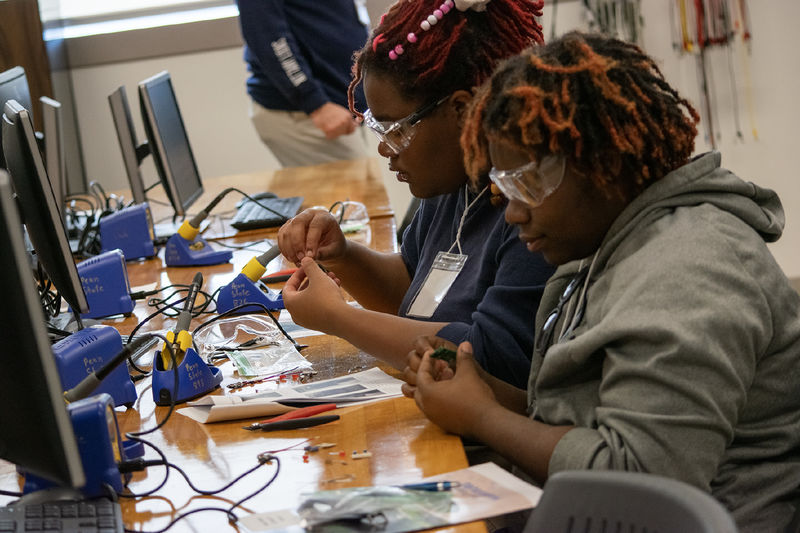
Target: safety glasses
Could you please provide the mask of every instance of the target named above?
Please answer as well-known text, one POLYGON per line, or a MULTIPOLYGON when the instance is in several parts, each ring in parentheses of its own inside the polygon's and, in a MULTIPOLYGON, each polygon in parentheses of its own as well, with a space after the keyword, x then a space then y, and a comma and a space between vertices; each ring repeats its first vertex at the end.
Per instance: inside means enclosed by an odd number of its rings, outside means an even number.
POLYGON ((489 173, 490 179, 508 199, 514 199, 525 203, 532 207, 537 207, 560 186, 565 174, 566 166, 566 160, 563 156, 547 155, 539 161, 532 161, 514 169, 500 170, 493 167, 489 173))
POLYGON ((449 95, 428 104, 427 104, 415 112, 397 121, 391 122, 377 121, 369 108, 363 114, 364 123, 391 151, 396 156, 398 155, 409 146, 415 134, 415 127, 421 120, 449 98, 449 95))

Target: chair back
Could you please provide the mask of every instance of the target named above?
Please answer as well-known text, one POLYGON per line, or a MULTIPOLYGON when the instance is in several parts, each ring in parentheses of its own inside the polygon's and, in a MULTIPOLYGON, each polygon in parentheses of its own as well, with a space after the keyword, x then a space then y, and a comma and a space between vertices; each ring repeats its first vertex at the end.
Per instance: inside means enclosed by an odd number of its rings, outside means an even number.
POLYGON ((713 497, 697 488, 680 481, 651 474, 611 471, 565 471, 552 475, 545 485, 541 500, 533 511, 523 533, 564 532, 598 533, 623 531, 627 533, 737 533, 737 527, 730 513, 713 497))

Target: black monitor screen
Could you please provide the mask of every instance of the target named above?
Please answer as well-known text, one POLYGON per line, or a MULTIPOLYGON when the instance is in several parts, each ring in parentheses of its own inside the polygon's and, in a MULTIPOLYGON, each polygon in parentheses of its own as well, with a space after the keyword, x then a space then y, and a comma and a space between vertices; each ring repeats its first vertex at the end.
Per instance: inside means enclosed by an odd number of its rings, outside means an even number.
POLYGON ((173 89, 169 73, 165 71, 139 83, 140 104, 147 137, 160 178, 177 215, 185 215, 186 211, 203 192, 202 184, 173 89))
POLYGON ((145 189, 139 166, 141 158, 149 152, 149 147, 145 144, 139 152, 144 152, 141 157, 137 151, 137 140, 125 88, 121 86, 108 96, 109 103, 125 168, 134 202, 140 204, 146 201, 145 189))
MULTIPOLYGON (((24 68, 17 66, 0 73, 0 111, 2 111, 3 107, 8 100, 15 100, 26 109, 30 112, 31 108, 31 101, 27 79, 24 68)), ((1 144, 0 142, 0 167, 5 168, 5 161, 1 144)))
POLYGON ((62 485, 77 488, 86 484, 76 440, 63 397, 61 384, 44 326, 45 322, 36 294, 22 239, 21 222, 12 198, 13 192, 7 175, 0 170, 0 251, 0 275, 4 281, 3 303, 0 307, 0 336, 6 343, 0 354, 0 432, 0 457, 13 463, 28 471, 62 485))
POLYGON ((2 119, 2 141, 7 160, 8 170, 11 176, 25 225, 39 261, 60 294, 76 312, 88 313, 88 305, 70 249, 65 228, 35 140, 29 113, 15 101, 6 102, 2 119))

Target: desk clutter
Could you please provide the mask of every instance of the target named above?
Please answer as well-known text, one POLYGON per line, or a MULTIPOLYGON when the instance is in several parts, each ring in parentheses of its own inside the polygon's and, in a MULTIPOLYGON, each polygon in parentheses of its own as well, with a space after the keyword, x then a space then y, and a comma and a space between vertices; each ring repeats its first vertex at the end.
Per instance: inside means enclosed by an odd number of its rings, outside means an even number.
MULTIPOLYGON (((195 530, 219 519, 217 531, 233 520, 242 529, 244 517, 285 507, 295 513, 300 504, 296 483, 323 491, 381 484, 369 472, 397 470, 397 485, 421 482, 423 475, 410 475, 401 463, 414 457, 405 452, 398 454, 368 435, 396 441, 396 433, 429 426, 411 401, 401 397, 400 381, 375 366, 375 360, 337 339, 299 328, 283 310, 280 287, 296 269, 280 257, 271 231, 245 242, 233 232, 235 244, 227 245, 222 238, 204 238, 204 230, 214 232, 214 207, 235 188, 221 185, 203 211, 185 218, 172 235, 155 235, 165 209, 156 201, 130 204, 94 185, 89 196, 69 199, 62 218, 48 218, 55 228, 67 221, 62 237, 49 246, 57 254, 36 254, 44 246, 41 232, 23 235, 15 228, 25 228, 10 201, 9 182, 0 171, 0 212, 4 278, 20 293, 10 292, 0 322, 0 334, 23 339, 18 350, 37 357, 8 358, 0 367, 0 400, 19 406, 12 420, 0 414, 2 457, 14 464, 0 463, 1 494, 18 502, 0 510, 0 525, 8 530, 34 530, 38 527, 109 530, 195 530), (212 470, 220 482, 208 481, 209 459, 192 460, 191 453, 225 455, 230 467, 212 470), (173 508, 147 511, 155 502, 174 500, 173 508), (30 285, 29 260, 34 260, 36 287, 30 285), (222 264, 213 257, 224 250, 222 264), (217 499, 194 502, 194 496, 217 499), (37 401, 15 402, 21 396, 37 401), (302 344, 288 332, 304 337, 302 344)), ((443 457, 431 472, 445 472, 466 466, 458 453, 460 442, 433 429, 434 439, 425 442, 421 457, 443 457)), ((333 203, 331 209, 349 238, 371 225, 365 204, 346 200, 333 203)), ((375 225, 378 245, 388 250, 396 247, 393 223, 375 225)), ((305 193, 312 205, 328 205, 321 196, 305 193)), ((288 195, 297 210, 303 197, 288 195)), ((345 197, 354 193, 351 176, 345 197)))

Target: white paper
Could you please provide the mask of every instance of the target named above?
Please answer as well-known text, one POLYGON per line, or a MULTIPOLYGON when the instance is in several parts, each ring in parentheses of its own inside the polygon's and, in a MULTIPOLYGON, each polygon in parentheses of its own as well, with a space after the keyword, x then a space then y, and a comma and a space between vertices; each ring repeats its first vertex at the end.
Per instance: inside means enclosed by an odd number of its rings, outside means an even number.
POLYGON ((295 408, 268 400, 258 400, 244 401, 241 397, 233 395, 221 396, 207 396, 195 401, 188 402, 187 407, 176 410, 181 414, 201 423, 209 423, 232 420, 278 415, 295 409, 295 408))
MULTIPOLYGON (((452 525, 479 520, 532 508, 537 505, 542 493, 541 489, 524 481, 493 463, 485 463, 456 471, 427 478, 418 481, 458 481, 460 485, 452 490, 452 504, 449 513, 438 515, 432 514, 432 522, 425 524, 418 524, 413 528, 393 528, 391 522, 380 530, 384 533, 398 533, 405 531, 452 525)), ((300 519, 293 509, 248 515, 241 518, 238 523, 251 533, 281 530, 288 532, 300 532, 305 530, 300 525, 300 519)), ((419 482, 416 480, 405 480, 399 484, 419 482)), ((325 526, 317 526, 324 530, 325 526)))
POLYGON ((402 396, 401 388, 403 381, 392 377, 376 367, 368 370, 326 380, 312 382, 291 386, 281 385, 274 389, 254 394, 242 394, 241 397, 247 401, 254 399, 269 400, 279 402, 304 403, 312 404, 331 403, 354 405, 362 402, 379 400, 402 396))
POLYGON ((295 385, 281 383, 271 390, 254 394, 240 394, 210 395, 187 403, 187 407, 176 410, 181 414, 201 423, 209 423, 282 414, 295 408, 277 402, 297 404, 310 404, 335 403, 339 406, 353 405, 402 396, 401 386, 403 382, 390 376, 378 368, 373 368, 369 370, 335 378, 295 385))

